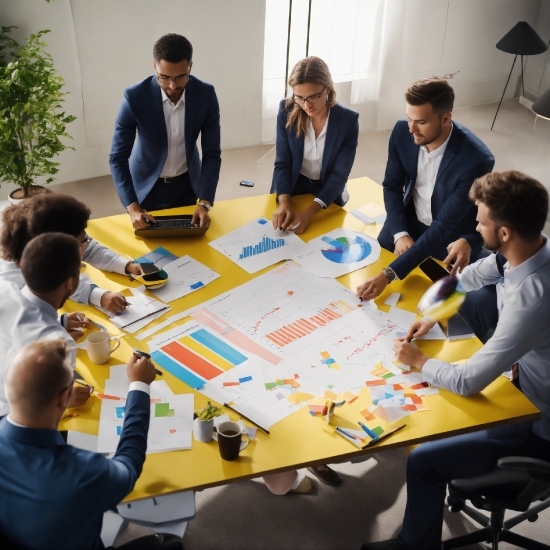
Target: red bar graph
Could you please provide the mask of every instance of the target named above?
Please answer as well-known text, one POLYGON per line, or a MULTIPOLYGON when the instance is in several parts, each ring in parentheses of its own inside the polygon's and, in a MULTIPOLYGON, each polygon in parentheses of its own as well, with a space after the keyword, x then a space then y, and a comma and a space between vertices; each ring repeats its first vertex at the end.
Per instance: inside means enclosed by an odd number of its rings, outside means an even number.
POLYGON ((161 348, 163 352, 182 364, 197 375, 207 380, 210 380, 225 372, 191 351, 187 348, 177 342, 171 342, 161 348))

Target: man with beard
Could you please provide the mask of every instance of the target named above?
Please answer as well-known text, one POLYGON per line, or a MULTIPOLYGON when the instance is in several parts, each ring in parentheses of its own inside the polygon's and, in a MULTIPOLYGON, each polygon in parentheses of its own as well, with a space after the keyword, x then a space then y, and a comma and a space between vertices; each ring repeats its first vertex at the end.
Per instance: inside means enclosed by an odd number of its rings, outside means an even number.
POLYGON ((383 186, 387 218, 378 238, 381 246, 399 256, 378 275, 371 277, 357 288, 357 297, 369 301, 380 295, 389 283, 406 276, 427 257, 433 256, 452 266, 452 273, 456 272, 478 258, 482 250, 482 242, 475 230, 476 206, 468 200, 468 193, 474 180, 491 171, 494 165, 494 157, 486 146, 464 126, 451 120, 455 92, 444 78, 431 77, 416 81, 406 92, 406 119, 398 121, 390 137, 389 154, 383 186))
POLYGON ((126 89, 117 117, 109 160, 113 179, 121 201, 129 214, 135 229, 145 228, 156 221, 149 211, 197 204, 192 219, 193 226, 209 226, 209 212, 214 200, 221 166, 219 105, 214 87, 191 75, 193 47, 186 38, 177 34, 167 34, 158 39, 153 48, 153 66, 156 74, 126 89), (202 163, 197 146, 199 132, 201 137, 202 163))
POLYGON ((362 550, 440 550, 446 484, 453 479, 476 477, 492 471, 501 457, 522 456, 550 460, 550 241, 542 232, 548 212, 548 192, 539 182, 519 172, 510 171, 490 174, 476 180, 469 194, 478 206, 477 229, 488 249, 497 252, 465 268, 460 280, 468 292, 496 285, 497 307, 500 313, 494 333, 482 348, 463 364, 451 364, 425 356, 410 340, 426 333, 435 324, 427 320, 415 322, 403 339, 395 340, 394 349, 398 360, 421 371, 425 381, 435 386, 466 396, 477 394, 513 365, 521 391, 541 410, 541 418, 423 444, 412 451, 407 463, 407 505, 402 530, 396 540, 365 544, 362 550))

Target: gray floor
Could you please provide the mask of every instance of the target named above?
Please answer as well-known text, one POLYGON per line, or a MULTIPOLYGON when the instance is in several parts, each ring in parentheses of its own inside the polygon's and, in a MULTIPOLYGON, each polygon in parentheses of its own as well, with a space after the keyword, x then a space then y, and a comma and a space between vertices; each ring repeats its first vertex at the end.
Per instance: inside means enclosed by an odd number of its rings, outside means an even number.
MULTIPOLYGON (((270 494, 260 481, 248 481, 197 493, 197 516, 189 525, 184 541, 187 550, 229 549, 358 549, 363 542, 391 538, 399 531, 405 504, 405 454, 398 450, 377 455, 362 464, 343 464, 334 466, 344 477, 344 485, 337 489, 321 485, 313 495, 276 497, 270 494)), ((534 115, 515 101, 504 102, 493 132, 489 130, 497 106, 490 104, 455 109, 454 118, 468 127, 486 143, 496 156, 496 170, 519 169, 537 178, 550 190, 550 122, 541 119, 533 132, 534 115)), ((274 152, 268 145, 224 151, 220 181, 217 200, 269 193, 274 156, 274 152), (253 180, 257 185, 251 189, 237 185, 241 179, 253 180)), ((56 191, 71 194, 88 203, 95 218, 123 212, 109 176, 54 186, 56 191)), ((368 132, 360 135, 358 152, 351 177, 367 176, 380 183, 383 178, 389 132, 368 132)), ((550 512, 546 510, 535 524, 528 523, 516 528, 517 532, 548 542, 550 512)), ((444 536, 456 536, 472 529, 474 525, 461 515, 446 513, 444 536)), ((141 528, 133 526, 119 538, 118 544, 143 532, 141 528)), ((516 548, 506 544, 501 544, 501 550, 516 548)))

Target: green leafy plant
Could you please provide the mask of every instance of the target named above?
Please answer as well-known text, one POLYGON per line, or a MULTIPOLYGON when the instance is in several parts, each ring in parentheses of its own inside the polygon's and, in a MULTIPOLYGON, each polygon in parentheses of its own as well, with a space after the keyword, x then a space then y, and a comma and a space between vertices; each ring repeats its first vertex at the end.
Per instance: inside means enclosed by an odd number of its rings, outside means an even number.
POLYGON ((200 420, 208 421, 222 414, 222 408, 218 406, 214 405, 208 400, 206 408, 196 412, 197 416, 200 420))
MULTIPOLYGON (((50 176, 58 172, 59 163, 51 160, 57 155, 68 148, 59 138, 72 138, 66 131, 66 126, 76 118, 60 110, 67 94, 62 91, 64 80, 55 70, 52 56, 43 49, 48 45, 40 39, 50 31, 44 30, 31 35, 23 46, 8 35, 14 27, 2 26, 0 36, 0 181, 12 182, 22 188, 24 197, 29 196, 29 190, 37 177, 46 175, 50 176)), ((54 178, 49 176, 44 183, 51 183, 54 178)))

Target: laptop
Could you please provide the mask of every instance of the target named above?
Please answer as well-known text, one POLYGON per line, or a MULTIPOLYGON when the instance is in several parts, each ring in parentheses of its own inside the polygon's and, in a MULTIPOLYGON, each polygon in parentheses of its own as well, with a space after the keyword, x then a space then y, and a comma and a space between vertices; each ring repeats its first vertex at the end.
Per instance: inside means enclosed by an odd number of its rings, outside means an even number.
MULTIPOLYGON (((460 312, 458 312, 446 321, 446 327, 440 323, 441 327, 447 336, 448 340, 456 340, 470 338, 474 338, 475 336, 474 332, 465 319, 461 316, 460 312)), ((429 257, 420 264, 420 268, 428 277, 433 283, 444 277, 449 275, 448 271, 432 257, 429 257)))
POLYGON ((178 214, 180 215, 159 216, 155 216, 156 223, 152 224, 148 227, 143 229, 136 229, 133 233, 137 236, 145 238, 191 237, 203 235, 208 229, 208 227, 194 227, 191 223, 192 215, 188 215, 178 214))

